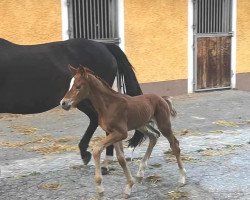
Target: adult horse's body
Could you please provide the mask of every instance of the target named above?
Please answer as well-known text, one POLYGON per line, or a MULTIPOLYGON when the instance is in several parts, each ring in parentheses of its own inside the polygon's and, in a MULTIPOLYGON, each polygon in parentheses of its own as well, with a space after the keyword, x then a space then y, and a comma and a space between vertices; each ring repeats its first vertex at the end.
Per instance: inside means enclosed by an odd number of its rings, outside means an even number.
MULTIPOLYGON (((77 65, 82 64, 87 66, 110 85, 112 85, 118 70, 120 75, 124 77, 127 93, 132 96, 141 94, 141 90, 132 68, 125 55, 119 47, 113 44, 105 44, 83 39, 74 39, 60 42, 56 42, 36 45, 20 45, 14 44, 3 39, 0 39, 0 113, 7 113, 30 114, 43 112, 53 108, 59 105, 60 101, 68 90, 72 76, 68 68, 68 64, 77 65)), ((83 101, 76 107, 86 114, 90 119, 90 123, 84 135, 79 144, 81 155, 86 165, 92 155, 86 151, 89 142, 98 125, 98 115, 89 101, 83 101)), ((140 132, 137 132, 136 137, 138 142, 142 139, 140 132)))

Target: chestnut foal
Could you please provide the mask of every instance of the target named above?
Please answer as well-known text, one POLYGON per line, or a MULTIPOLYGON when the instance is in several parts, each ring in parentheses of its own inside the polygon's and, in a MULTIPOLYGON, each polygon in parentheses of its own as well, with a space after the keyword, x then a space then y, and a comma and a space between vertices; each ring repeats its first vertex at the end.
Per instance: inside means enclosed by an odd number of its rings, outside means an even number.
MULTIPOLYGON (((167 97, 163 98, 153 94, 147 94, 133 97, 119 93, 111 89, 108 84, 96 76, 87 68, 80 66, 77 70, 69 66, 71 71, 74 76, 74 83, 61 102, 63 109, 68 110, 72 107, 76 107, 78 103, 84 99, 89 99, 98 113, 100 127, 109 134, 98 145, 94 147, 93 154, 95 162, 95 175, 96 189, 100 197, 104 195, 104 190, 102 180, 100 161, 100 157, 103 150, 109 145, 114 144, 118 161, 124 171, 127 181, 124 193, 126 198, 131 194, 131 189, 134 184, 134 180, 128 167, 124 156, 122 140, 127 138, 129 130, 138 129, 145 129, 144 125, 151 120, 155 120, 160 131, 168 140, 173 153, 176 157, 180 173, 179 183, 185 184, 186 172, 181 161, 179 143, 173 134, 171 127, 170 115, 175 116, 176 114, 171 102, 167 97)), ((156 143, 157 139, 151 139, 156 137, 149 136, 150 141, 146 153, 141 162, 137 176, 143 178, 147 160, 149 159, 153 148, 156 143)))

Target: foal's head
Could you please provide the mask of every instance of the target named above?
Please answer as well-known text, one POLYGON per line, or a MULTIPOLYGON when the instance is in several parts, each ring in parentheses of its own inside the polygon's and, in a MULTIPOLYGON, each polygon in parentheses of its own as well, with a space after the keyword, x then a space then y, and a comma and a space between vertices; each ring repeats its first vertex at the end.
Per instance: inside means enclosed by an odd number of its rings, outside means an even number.
POLYGON ((63 109, 68 110, 72 107, 76 107, 79 102, 88 97, 89 91, 89 85, 87 80, 88 78, 89 73, 91 72, 89 69, 82 66, 81 66, 77 69, 76 69, 69 65, 69 68, 73 76, 73 78, 72 78, 69 90, 61 101, 60 103, 63 109))

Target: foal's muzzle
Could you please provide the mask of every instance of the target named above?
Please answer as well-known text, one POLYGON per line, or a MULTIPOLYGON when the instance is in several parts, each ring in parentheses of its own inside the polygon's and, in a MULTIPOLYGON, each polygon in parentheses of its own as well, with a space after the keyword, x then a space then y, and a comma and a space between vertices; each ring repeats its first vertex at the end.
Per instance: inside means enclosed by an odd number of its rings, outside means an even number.
POLYGON ((71 106, 72 108, 72 104, 73 102, 72 101, 63 99, 64 100, 61 100, 60 104, 64 110, 68 110, 66 111, 70 110, 71 106))

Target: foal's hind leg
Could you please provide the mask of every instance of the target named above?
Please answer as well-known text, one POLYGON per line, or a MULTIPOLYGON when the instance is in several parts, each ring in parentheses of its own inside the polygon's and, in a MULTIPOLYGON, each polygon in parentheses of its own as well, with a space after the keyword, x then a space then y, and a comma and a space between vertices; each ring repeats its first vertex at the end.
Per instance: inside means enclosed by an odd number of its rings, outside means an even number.
POLYGON ((156 120, 157 120, 158 127, 161 132, 168 140, 170 144, 170 148, 171 148, 173 153, 176 157, 179 169, 180 174, 179 183, 183 185, 185 184, 186 175, 186 171, 183 165, 180 155, 179 141, 177 140, 173 134, 173 132, 171 126, 170 117, 168 117, 166 113, 160 113, 161 116, 157 116, 156 120))
POLYGON ((141 127, 143 128, 138 129, 142 132, 146 134, 146 132, 149 138, 149 144, 147 148, 146 152, 144 156, 140 162, 139 169, 137 173, 137 176, 140 182, 144 177, 145 172, 145 168, 147 167, 147 160, 149 159, 153 149, 157 141, 157 137, 151 134, 149 134, 145 127, 141 127))

